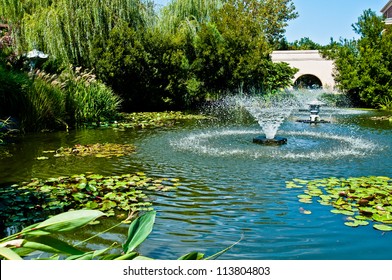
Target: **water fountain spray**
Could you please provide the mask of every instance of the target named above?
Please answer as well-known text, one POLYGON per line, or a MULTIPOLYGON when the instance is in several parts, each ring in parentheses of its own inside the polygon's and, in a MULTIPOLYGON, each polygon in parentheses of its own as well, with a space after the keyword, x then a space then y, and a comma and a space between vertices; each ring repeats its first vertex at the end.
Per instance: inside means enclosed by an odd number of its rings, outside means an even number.
POLYGON ((253 139, 254 143, 265 145, 282 145, 287 143, 287 138, 276 136, 278 130, 280 126, 290 115, 294 107, 295 99, 291 96, 281 95, 279 96, 259 96, 243 97, 238 99, 238 103, 246 109, 258 122, 265 135, 263 136, 258 136, 253 139))

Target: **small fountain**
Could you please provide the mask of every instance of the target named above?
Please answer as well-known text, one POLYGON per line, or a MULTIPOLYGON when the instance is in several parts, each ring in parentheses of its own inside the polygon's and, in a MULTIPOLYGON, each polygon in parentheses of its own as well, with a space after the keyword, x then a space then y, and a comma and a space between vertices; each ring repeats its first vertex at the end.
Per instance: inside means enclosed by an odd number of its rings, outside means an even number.
POLYGON ((329 123, 329 121, 323 120, 319 117, 320 107, 326 105, 326 104, 318 100, 314 100, 309 102, 306 104, 310 106, 309 107, 310 116, 308 120, 297 120, 297 122, 308 123, 314 124, 321 123, 329 123))
POLYGON ((287 144, 287 138, 276 136, 278 129, 285 119, 289 117, 292 111, 293 107, 293 99, 285 96, 275 97, 276 98, 270 97, 265 98, 263 97, 248 97, 240 100, 240 104, 257 120, 265 135, 258 136, 253 138, 253 142, 258 144, 275 146, 287 144))

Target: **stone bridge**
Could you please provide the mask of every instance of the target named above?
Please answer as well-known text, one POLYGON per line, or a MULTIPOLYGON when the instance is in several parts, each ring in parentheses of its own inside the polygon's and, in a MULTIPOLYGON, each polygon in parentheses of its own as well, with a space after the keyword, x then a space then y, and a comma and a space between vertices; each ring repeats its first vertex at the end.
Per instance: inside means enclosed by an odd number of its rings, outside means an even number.
POLYGON ((293 80, 294 84, 294 87, 308 87, 312 88, 320 87, 332 90, 335 86, 335 82, 333 76, 334 62, 331 60, 323 59, 318 50, 291 50, 287 51, 274 51, 271 55, 273 62, 285 62, 292 66, 300 70, 295 75, 293 80))

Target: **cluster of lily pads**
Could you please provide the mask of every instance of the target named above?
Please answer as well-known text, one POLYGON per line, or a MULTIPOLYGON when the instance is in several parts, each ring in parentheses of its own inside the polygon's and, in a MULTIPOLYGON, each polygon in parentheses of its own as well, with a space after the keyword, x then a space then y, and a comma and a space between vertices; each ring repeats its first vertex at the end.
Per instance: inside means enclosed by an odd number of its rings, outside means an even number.
POLYGON ((149 211, 153 210, 151 201, 147 194, 150 191, 169 191, 175 189, 178 185, 178 179, 174 178, 170 179, 166 178, 151 178, 142 172, 138 172, 134 174, 126 174, 118 176, 105 176, 97 174, 83 174, 66 177, 52 178, 46 180, 32 179, 31 181, 13 185, 7 188, 0 188, 0 197, 3 202, 0 206, 0 217, 3 224, 11 226, 20 222, 28 223, 35 222, 50 214, 61 212, 71 209, 90 209, 103 211, 108 216, 115 215, 116 212, 123 211, 135 213, 141 211, 149 211))
MULTIPOLYGON (((176 124, 180 121, 193 120, 200 120, 209 118, 203 115, 188 114, 178 111, 166 111, 164 112, 145 112, 123 113, 120 114, 120 120, 110 124, 111 127, 118 128, 127 128, 136 129, 153 128, 168 127, 172 126, 176 124)), ((107 123, 106 126, 110 126, 107 123)))
MULTIPOLYGON (((77 144, 72 147, 61 147, 56 150, 50 150, 42 152, 45 154, 52 154, 56 157, 75 156, 94 156, 100 158, 105 158, 118 157, 126 155, 135 152, 135 146, 130 144, 121 144, 107 143, 103 144, 98 143, 94 144, 90 144, 86 145, 77 144)), ((38 160, 43 160, 50 158, 46 156, 37 157, 38 160)))
POLYGON ((305 203, 311 203, 315 200, 323 205, 333 206, 332 213, 341 214, 348 216, 344 225, 352 227, 365 226, 374 221, 373 227, 378 230, 385 231, 392 231, 392 179, 384 176, 370 176, 368 177, 338 178, 334 177, 307 181, 309 180, 294 179, 285 183, 287 188, 304 188, 304 193, 297 196, 300 202, 305 203))

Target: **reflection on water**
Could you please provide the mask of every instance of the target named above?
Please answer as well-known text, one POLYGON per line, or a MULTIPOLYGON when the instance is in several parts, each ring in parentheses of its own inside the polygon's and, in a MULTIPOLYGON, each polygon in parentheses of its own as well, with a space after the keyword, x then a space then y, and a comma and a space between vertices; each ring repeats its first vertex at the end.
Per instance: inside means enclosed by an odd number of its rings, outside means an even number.
MULTIPOLYGON (((180 178, 182 184, 174 192, 150 194, 158 214, 153 232, 140 249, 143 254, 154 258, 173 259, 191 251, 197 250, 210 255, 229 246, 244 236, 241 242, 221 257, 225 259, 390 259, 392 255, 392 234, 375 231, 371 226, 356 228, 345 227, 343 223, 344 216, 331 214, 329 207, 316 204, 303 204, 297 201, 298 190, 285 189, 285 181, 295 178, 312 179, 334 176, 340 177, 378 175, 392 176, 391 141, 391 125, 371 122, 366 114, 335 114, 333 123, 314 126, 290 120, 282 124, 277 134, 288 138, 288 144, 280 147, 264 147, 252 143, 252 138, 261 132, 256 124, 237 125, 224 128, 211 124, 192 124, 175 128, 143 131, 100 129, 63 133, 29 135, 22 138, 10 151, 15 156, 0 161, 1 184, 26 180, 33 177, 44 178, 85 172, 89 171, 106 175, 122 174, 141 170, 152 176, 180 178), (88 144, 97 142, 125 143, 137 145, 137 153, 113 159, 91 158, 53 158, 43 161, 34 160, 44 151, 77 144, 88 144), (301 207, 312 211, 311 215, 301 214, 301 207)), ((94 240, 91 248, 98 249, 101 244, 107 246, 114 241, 123 242, 126 235, 126 226, 122 226, 94 240)), ((92 227, 69 238, 82 240, 91 234, 118 222, 108 219, 99 227, 92 227)))

